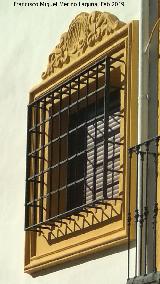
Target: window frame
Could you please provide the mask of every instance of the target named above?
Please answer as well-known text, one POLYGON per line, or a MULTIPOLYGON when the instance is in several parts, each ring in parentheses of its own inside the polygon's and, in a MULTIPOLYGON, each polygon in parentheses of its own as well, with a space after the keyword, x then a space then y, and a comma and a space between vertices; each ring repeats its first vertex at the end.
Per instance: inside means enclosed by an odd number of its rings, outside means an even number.
MULTIPOLYGON (((111 56, 115 56, 122 53, 125 60, 125 65, 122 71, 126 72, 127 77, 124 84, 125 89, 121 95, 122 100, 122 104, 126 109, 126 121, 124 129, 121 126, 121 130, 125 136, 125 151, 123 155, 123 158, 125 162, 124 174, 123 179, 126 187, 128 177, 127 174, 127 148, 135 144, 137 139, 136 135, 137 107, 137 64, 138 54, 137 50, 138 44, 137 40, 138 28, 138 24, 136 20, 123 27, 112 35, 108 40, 100 42, 99 45, 91 49, 88 53, 83 55, 83 62, 82 57, 77 59, 75 62, 67 66, 54 76, 39 85, 30 92, 30 103, 41 96, 52 87, 60 84, 62 80, 66 80, 81 69, 89 66, 106 55, 111 56), (123 97, 124 93, 127 96, 126 105, 124 105, 123 97), (78 65, 77 71, 75 70, 78 65)), ((106 225, 96 227, 93 231, 92 229, 86 230, 85 234, 76 233, 78 234, 69 240, 65 239, 50 246, 45 244, 45 240, 41 240, 37 241, 38 236, 35 237, 34 232, 26 232, 25 259, 25 272, 31 274, 43 268, 45 268, 59 264, 68 260, 72 260, 94 252, 97 252, 112 246, 118 245, 127 241, 127 189, 125 189, 124 201, 123 208, 120 220, 114 223, 106 223, 106 225)), ((114 209, 120 211, 122 208, 120 204, 111 203, 114 209)), ((134 192, 133 194, 133 204, 134 202, 134 192)))

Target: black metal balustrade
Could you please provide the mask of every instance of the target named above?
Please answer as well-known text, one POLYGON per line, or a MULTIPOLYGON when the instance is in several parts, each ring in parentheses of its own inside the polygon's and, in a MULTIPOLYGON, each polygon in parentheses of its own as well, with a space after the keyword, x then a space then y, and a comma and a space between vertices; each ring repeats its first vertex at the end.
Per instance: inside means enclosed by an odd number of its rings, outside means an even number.
POLYGON ((118 194, 119 180, 119 174, 123 172, 120 168, 120 147, 124 145, 120 141, 120 120, 124 115, 120 110, 120 89, 123 86, 116 87, 112 85, 110 79, 115 63, 124 64, 120 59, 106 58, 91 66, 62 84, 50 90, 28 105, 27 160, 25 215, 25 230, 35 230, 52 224, 56 221, 69 218, 72 215, 77 214, 89 206, 94 206, 106 200, 120 199, 118 194))
POLYGON ((159 156, 159 145, 160 135, 154 138, 144 142, 129 149, 129 193, 128 216, 128 279, 130 279, 130 271, 131 255, 130 255, 132 244, 135 240, 135 273, 132 272, 132 277, 135 277, 149 274, 149 273, 157 271, 156 255, 157 243, 157 218, 158 214, 157 191, 158 174, 159 156), (133 210, 134 196, 136 196, 135 205, 133 210), (133 237, 133 230, 135 234, 133 237))

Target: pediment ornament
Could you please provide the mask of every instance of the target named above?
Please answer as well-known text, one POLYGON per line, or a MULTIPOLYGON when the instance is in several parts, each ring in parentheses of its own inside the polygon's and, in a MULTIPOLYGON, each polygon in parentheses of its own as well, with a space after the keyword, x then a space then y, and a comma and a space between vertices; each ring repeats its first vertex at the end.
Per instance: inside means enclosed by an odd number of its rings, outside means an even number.
POLYGON ((59 44, 55 47, 49 56, 48 66, 46 71, 42 73, 42 80, 47 79, 51 76, 70 63, 71 63, 90 49, 109 36, 124 25, 124 23, 120 21, 117 17, 107 12, 102 12, 96 11, 89 14, 90 13, 83 12, 76 16, 74 20, 70 24, 68 31, 62 34, 59 44))

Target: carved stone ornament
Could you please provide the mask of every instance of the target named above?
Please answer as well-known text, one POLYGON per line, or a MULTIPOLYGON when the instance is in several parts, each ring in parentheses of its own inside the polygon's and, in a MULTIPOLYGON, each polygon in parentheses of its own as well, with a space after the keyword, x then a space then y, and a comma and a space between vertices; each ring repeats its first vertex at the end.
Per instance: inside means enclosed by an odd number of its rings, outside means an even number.
POLYGON ((56 73, 63 67, 67 64, 71 63, 78 57, 85 53, 87 49, 97 45, 101 41, 106 38, 124 25, 124 23, 120 21, 117 17, 107 12, 101 13, 103 12, 96 11, 89 14, 85 12, 83 12, 76 16, 74 20, 70 24, 68 31, 63 34, 60 39, 60 43, 55 47, 49 56, 49 60, 48 65, 46 71, 42 73, 42 79, 45 79, 56 73))

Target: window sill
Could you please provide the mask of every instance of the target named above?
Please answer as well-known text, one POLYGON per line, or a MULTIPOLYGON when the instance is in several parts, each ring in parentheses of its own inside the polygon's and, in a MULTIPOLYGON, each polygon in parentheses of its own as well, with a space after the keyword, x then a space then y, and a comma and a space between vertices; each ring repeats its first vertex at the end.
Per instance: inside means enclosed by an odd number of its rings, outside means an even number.
MULTIPOLYGON (((97 220, 102 218, 102 213, 98 212, 95 215, 95 220, 93 225, 89 227, 82 230, 77 229, 77 232, 75 232, 66 238, 65 237, 57 238, 57 243, 51 237, 49 241, 50 245, 48 248, 48 243, 46 242, 47 234, 49 238, 49 233, 45 232, 45 236, 41 236, 36 244, 38 249, 36 255, 30 258, 30 263, 25 266, 25 272, 31 274, 39 270, 48 268, 52 266, 82 257, 89 254, 99 252, 107 248, 114 246, 119 245, 127 241, 127 232, 125 226, 123 222, 122 211, 121 200, 115 205, 113 207, 113 201, 103 213, 107 216, 112 215, 112 217, 108 219, 105 216, 103 221, 98 224, 97 220), (92 227, 92 230, 89 228, 92 227)), ((35 233, 26 232, 26 243, 30 242, 35 233)), ((82 219, 81 217, 77 225, 82 227, 82 219)), ((89 219, 93 219, 89 215, 85 221, 89 223, 89 219)), ((70 221, 68 221, 69 226, 70 221)), ((63 230, 64 225, 62 225, 63 230)))

